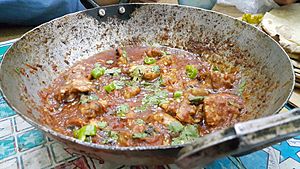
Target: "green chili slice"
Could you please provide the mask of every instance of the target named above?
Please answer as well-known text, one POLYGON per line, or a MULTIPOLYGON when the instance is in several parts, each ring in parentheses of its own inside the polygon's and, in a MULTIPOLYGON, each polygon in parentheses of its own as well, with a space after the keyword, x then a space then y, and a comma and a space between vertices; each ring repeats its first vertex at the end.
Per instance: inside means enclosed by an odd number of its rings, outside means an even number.
POLYGON ((196 68, 192 65, 186 65, 186 72, 187 76, 191 79, 195 79, 197 76, 198 72, 197 68, 196 68))
POLYGON ((152 64, 156 63, 156 59, 152 57, 147 57, 144 59, 144 63, 149 65, 152 64))
POLYGON ((104 75, 105 71, 105 69, 101 67, 98 67, 94 68, 91 72, 91 74, 94 79, 98 79, 99 78, 103 75, 104 75))
POLYGON ((109 85, 104 86, 105 91, 109 93, 116 89, 116 87, 114 83, 110 83, 109 85))

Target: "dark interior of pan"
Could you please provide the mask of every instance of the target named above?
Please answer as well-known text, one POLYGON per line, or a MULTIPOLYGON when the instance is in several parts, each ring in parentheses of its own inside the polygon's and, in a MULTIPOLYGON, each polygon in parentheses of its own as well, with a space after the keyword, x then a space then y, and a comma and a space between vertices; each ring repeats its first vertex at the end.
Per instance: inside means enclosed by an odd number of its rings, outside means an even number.
POLYGON ((265 34, 252 26, 237 20, 221 14, 205 10, 174 5, 144 4, 128 4, 97 8, 73 14, 67 15, 44 24, 27 33, 11 47, 5 55, 1 66, 0 83, 4 97, 12 108, 28 121, 51 136, 66 144, 71 149, 95 157, 120 163, 145 164, 172 163, 176 157, 180 146, 160 147, 113 147, 81 142, 73 138, 64 136, 54 131, 50 127, 40 123, 40 99, 37 94, 40 90, 49 85, 54 78, 78 61, 105 50, 122 45, 148 45, 158 44, 170 47, 179 48, 198 53, 211 53, 202 57, 214 62, 220 62, 239 67, 242 72, 242 77, 247 83, 245 93, 246 106, 248 111, 241 120, 252 119, 273 114, 279 111, 290 96, 294 83, 294 78, 291 64, 286 54, 278 44, 265 34), (37 70, 32 70, 28 65, 36 66, 37 70))

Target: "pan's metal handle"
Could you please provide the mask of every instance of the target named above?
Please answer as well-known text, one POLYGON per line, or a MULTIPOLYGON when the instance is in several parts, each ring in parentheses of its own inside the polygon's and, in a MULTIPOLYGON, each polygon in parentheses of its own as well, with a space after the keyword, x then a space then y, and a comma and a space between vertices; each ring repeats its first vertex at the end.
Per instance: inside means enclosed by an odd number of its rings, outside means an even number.
POLYGON ((85 8, 89 9, 92 8, 99 7, 99 5, 97 4, 98 3, 93 0, 80 0, 82 4, 83 4, 85 8))
POLYGON ((208 164, 218 158, 229 155, 239 155, 249 153, 269 146, 287 139, 291 138, 300 134, 300 109, 298 108, 290 111, 286 113, 282 113, 275 115, 245 122, 239 123, 228 129, 219 131, 215 133, 205 136, 201 138, 194 144, 186 147, 181 150, 180 155, 176 163, 178 165, 183 168, 192 168, 196 166, 204 166, 208 164))

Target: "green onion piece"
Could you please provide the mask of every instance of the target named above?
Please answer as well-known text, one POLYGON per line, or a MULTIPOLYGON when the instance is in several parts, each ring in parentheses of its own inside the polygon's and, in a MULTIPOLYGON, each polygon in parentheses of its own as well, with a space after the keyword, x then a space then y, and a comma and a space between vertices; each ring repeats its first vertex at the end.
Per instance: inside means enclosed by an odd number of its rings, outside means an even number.
POLYGON ((133 138, 139 139, 144 138, 148 136, 146 133, 135 133, 132 135, 132 139, 133 138))
POLYGON ((128 104, 121 104, 123 105, 119 105, 116 109, 116 112, 117 116, 123 118, 127 116, 125 115, 129 112, 130 108, 128 104))
POLYGON ((105 69, 100 67, 98 67, 94 68, 91 72, 91 74, 94 79, 98 79, 99 78, 103 75, 104 75, 105 71, 105 69))
POLYGON ((204 96, 195 96, 191 95, 188 97, 188 101, 189 100, 191 104, 196 105, 198 105, 203 102, 204 98, 204 96))
POLYGON ((175 132, 173 133, 178 133, 182 131, 184 127, 180 122, 173 121, 175 122, 171 122, 168 127, 170 131, 175 132))
POLYGON ((104 86, 105 91, 109 93, 116 89, 116 87, 114 83, 110 83, 109 85, 104 86))
POLYGON ((104 129, 107 125, 107 122, 103 121, 101 121, 97 123, 97 125, 100 129, 104 129))
POLYGON ((78 130, 75 130, 73 134, 74 134, 74 137, 82 141, 85 141, 86 140, 86 136, 95 136, 96 134, 96 125, 89 124, 89 125, 84 126, 78 130))
POLYGON ((197 76, 198 72, 197 68, 196 68, 192 65, 187 65, 186 68, 186 72, 187 76, 191 79, 195 79, 197 76))
POLYGON ((147 57, 144 59, 144 63, 149 65, 152 64, 156 63, 156 59, 152 57, 147 57))
POLYGON ((176 99, 180 98, 183 94, 183 92, 181 91, 176 91, 173 95, 174 98, 176 99))

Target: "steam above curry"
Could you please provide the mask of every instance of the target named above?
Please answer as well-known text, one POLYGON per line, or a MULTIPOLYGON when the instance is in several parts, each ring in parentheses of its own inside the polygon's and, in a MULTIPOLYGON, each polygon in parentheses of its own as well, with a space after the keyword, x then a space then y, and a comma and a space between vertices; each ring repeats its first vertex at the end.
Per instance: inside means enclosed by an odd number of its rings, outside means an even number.
POLYGON ((240 76, 239 70, 234 67, 227 67, 221 64, 208 63, 199 55, 176 49, 161 47, 124 47, 103 52, 77 63, 68 70, 60 75, 50 86, 39 93, 44 106, 44 114, 43 121, 57 131, 84 141, 100 144, 123 146, 146 146, 183 144, 217 129, 229 126, 236 122, 245 111, 244 104, 241 94, 245 85, 240 76))

